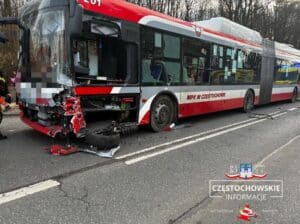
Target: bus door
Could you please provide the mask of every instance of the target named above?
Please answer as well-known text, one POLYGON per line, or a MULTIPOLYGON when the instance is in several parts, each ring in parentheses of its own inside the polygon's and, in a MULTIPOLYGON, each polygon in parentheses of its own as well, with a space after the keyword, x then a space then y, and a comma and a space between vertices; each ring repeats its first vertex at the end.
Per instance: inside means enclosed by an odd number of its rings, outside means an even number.
MULTIPOLYGON (((73 61, 76 77, 76 81, 81 84, 105 84, 126 87, 129 85, 138 85, 138 79, 137 58, 138 46, 135 41, 129 42, 126 35, 122 38, 119 28, 116 24, 107 22, 97 21, 98 22, 88 21, 85 24, 85 31, 82 35, 72 37, 72 47, 73 61)), ((136 94, 136 86, 134 86, 134 91, 136 94)), ((124 22, 123 27, 127 27, 124 22)))
POLYGON ((211 92, 211 88, 209 84, 210 66, 210 44, 206 42, 198 40, 183 38, 182 77, 183 84, 180 97, 183 104, 181 108, 180 114, 182 117, 203 114, 208 112, 212 109, 212 105, 209 98, 211 92))

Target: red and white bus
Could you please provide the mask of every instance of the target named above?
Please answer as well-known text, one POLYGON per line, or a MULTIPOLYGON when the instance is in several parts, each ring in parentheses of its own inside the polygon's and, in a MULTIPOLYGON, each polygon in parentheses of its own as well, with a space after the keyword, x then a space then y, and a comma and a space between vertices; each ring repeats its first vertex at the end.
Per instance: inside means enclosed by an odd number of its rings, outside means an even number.
MULTIPOLYGON (((111 131, 125 132, 134 127, 148 124, 155 131, 161 131, 177 119, 220 111, 241 108, 247 111, 258 105, 284 100, 295 101, 298 95, 300 64, 300 52, 288 45, 278 43, 262 38, 259 33, 222 18, 216 18, 209 21, 190 23, 120 0, 43 0, 30 2, 21 9, 19 22, 22 26, 22 57, 20 68, 22 80, 19 85, 20 98, 22 113, 22 120, 31 127, 54 138, 59 133, 66 135, 72 133, 79 137, 84 137, 90 125, 98 124, 98 121, 113 121, 111 131)), ((100 122, 98 128, 103 128, 100 122)))

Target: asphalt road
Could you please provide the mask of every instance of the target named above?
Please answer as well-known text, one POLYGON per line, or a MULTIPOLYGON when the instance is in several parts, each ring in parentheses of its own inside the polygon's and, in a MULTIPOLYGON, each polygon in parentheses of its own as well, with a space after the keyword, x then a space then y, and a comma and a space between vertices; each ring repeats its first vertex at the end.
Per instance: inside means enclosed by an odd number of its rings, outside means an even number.
POLYGON ((5 194, 0 195, 0 223, 123 223, 141 224, 146 223, 185 223, 189 224, 218 223, 244 223, 238 219, 240 210, 248 203, 258 216, 251 219, 251 223, 298 223, 300 207, 299 150, 300 136, 300 102, 294 104, 282 103, 258 108, 255 112, 260 115, 250 117, 237 110, 182 120, 175 130, 156 134, 144 129, 122 140, 121 149, 114 159, 109 160, 81 153, 65 157, 56 157, 48 154, 42 149, 52 144, 51 140, 27 128, 15 117, 6 117, 1 129, 10 139, 0 142, 0 193, 4 193, 49 179, 57 181, 59 186, 5 203, 1 203, 1 199, 5 194), (269 176, 262 180, 283 180, 283 198, 268 198, 262 201, 256 200, 229 200, 209 197, 209 181, 214 180, 227 180, 224 174, 232 167, 241 163, 250 163, 262 165, 269 176), (264 116, 271 113, 273 117, 264 116))

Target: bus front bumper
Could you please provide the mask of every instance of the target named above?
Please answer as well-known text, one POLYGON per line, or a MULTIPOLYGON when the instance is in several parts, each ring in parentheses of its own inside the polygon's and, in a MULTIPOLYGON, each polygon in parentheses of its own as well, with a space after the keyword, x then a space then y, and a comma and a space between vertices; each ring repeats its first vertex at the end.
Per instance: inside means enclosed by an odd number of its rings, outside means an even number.
POLYGON ((32 121, 28 118, 25 116, 23 112, 21 112, 21 116, 20 117, 22 121, 23 122, 30 127, 35 130, 47 136, 54 138, 58 135, 56 134, 62 133, 63 129, 64 128, 59 126, 55 126, 47 127, 43 126, 37 122, 32 121))

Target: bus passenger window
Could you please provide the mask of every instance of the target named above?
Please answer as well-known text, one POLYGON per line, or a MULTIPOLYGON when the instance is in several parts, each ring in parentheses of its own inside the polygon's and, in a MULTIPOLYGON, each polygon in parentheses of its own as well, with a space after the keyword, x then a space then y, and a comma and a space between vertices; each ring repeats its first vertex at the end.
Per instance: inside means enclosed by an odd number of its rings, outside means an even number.
POLYGON ((297 64, 294 63, 290 61, 281 60, 277 59, 276 62, 275 72, 274 79, 274 84, 277 85, 283 85, 296 84, 298 81, 299 77, 298 71, 297 64))
POLYGON ((164 34, 163 36, 164 38, 164 57, 167 58, 176 59, 180 59, 180 39, 177 37, 172 36, 164 34))
POLYGON ((142 78, 143 83, 156 84, 162 84, 164 80, 162 76, 163 71, 163 67, 162 63, 158 62, 154 62, 150 59, 144 59, 142 62, 142 70, 143 80, 142 78))
POLYGON ((92 76, 98 76, 98 55, 97 42, 95 41, 89 41, 88 44, 88 49, 89 67, 90 71, 89 75, 92 76))
POLYGON ((198 79, 197 71, 198 69, 198 59, 190 56, 184 56, 184 63, 183 82, 189 84, 195 85, 198 79))
POLYGON ((163 62, 163 63, 165 71, 165 74, 168 84, 175 84, 180 82, 180 78, 181 66, 179 62, 172 62, 167 61, 163 62))
POLYGON ((138 75, 137 62, 138 58, 137 49, 137 45, 123 41, 117 38, 109 37, 102 39, 101 57, 100 64, 100 72, 101 76, 106 78, 108 82, 124 84, 124 83, 129 84, 136 84, 138 81, 138 75))
POLYGON ((210 46, 206 42, 198 40, 185 38, 183 40, 183 81, 185 84, 192 85, 205 85, 209 83, 210 66, 209 53, 210 46))
POLYGON ((170 35, 165 33, 157 32, 153 30, 145 27, 142 31, 142 41, 142 79, 143 83, 151 85, 177 85, 180 83, 181 69, 180 57, 181 45, 180 47, 181 39, 174 35, 170 35))
POLYGON ((162 48, 162 34, 160 33, 155 33, 155 48, 162 48))
POLYGON ((77 40, 73 41, 73 55, 74 67, 77 79, 79 77, 88 76, 89 74, 89 65, 88 60, 89 62, 88 55, 88 45, 87 41, 80 40, 77 40))
POLYGON ((88 52, 87 42, 85 41, 74 41, 73 44, 73 48, 74 64, 75 66, 79 66, 88 67, 88 55, 87 50, 88 52))

